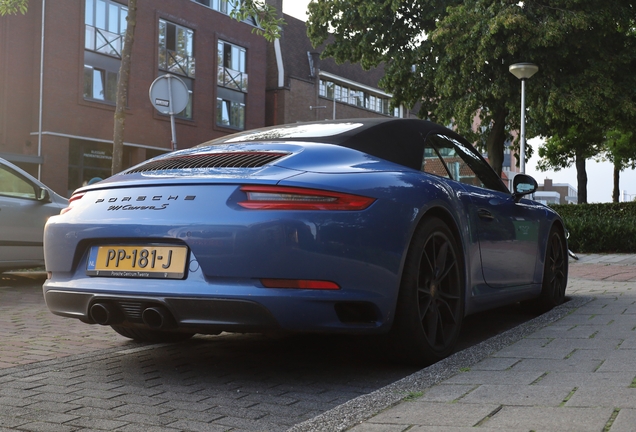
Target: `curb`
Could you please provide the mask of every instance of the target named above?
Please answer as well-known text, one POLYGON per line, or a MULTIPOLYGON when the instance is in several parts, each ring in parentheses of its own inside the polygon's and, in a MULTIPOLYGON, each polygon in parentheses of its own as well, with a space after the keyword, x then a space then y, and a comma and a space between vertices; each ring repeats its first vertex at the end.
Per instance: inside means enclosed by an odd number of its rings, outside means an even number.
POLYGON ((569 314, 574 310, 592 301, 595 297, 585 296, 577 296, 550 311, 520 325, 464 350, 456 353, 445 359, 371 393, 357 397, 311 419, 293 426, 286 432, 327 432, 344 431, 374 416, 384 410, 399 404, 411 393, 421 391, 443 381, 460 372, 464 368, 469 367, 481 361, 492 354, 512 344, 569 314))

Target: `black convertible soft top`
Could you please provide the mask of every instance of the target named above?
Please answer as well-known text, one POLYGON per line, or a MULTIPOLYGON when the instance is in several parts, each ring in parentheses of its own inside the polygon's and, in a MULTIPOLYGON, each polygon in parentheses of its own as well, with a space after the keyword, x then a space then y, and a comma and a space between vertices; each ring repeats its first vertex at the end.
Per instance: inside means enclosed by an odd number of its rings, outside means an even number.
POLYGON ((231 143, 262 141, 306 141, 334 144, 353 149, 414 169, 420 170, 426 135, 432 132, 442 133, 457 139, 470 146, 464 139, 449 129, 426 120, 412 119, 375 118, 367 119, 328 120, 315 122, 289 124, 251 130, 231 135, 201 144, 197 147, 231 143))

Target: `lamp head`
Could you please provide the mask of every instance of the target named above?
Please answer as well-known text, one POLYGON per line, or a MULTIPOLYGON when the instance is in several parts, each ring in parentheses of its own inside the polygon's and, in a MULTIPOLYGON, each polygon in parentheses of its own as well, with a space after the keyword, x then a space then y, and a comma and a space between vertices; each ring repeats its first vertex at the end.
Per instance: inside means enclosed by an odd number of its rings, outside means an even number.
POLYGON ((539 69, 537 65, 530 63, 516 63, 509 66, 509 71, 519 79, 524 80, 522 79, 527 79, 533 76, 539 69))

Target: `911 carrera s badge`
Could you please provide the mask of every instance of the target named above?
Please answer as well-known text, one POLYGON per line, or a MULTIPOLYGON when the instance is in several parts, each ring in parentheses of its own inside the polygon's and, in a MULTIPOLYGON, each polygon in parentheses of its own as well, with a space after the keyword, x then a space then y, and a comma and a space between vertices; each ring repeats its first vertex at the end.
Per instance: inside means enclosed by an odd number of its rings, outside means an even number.
POLYGON ((136 204, 118 204, 110 205, 107 209, 107 211, 132 210, 163 210, 169 207, 170 201, 192 201, 197 197, 192 195, 187 195, 181 198, 177 195, 161 196, 162 195, 149 196, 141 195, 136 197, 131 196, 106 198, 100 198, 95 201, 96 204, 101 203, 130 203, 134 202, 136 204))

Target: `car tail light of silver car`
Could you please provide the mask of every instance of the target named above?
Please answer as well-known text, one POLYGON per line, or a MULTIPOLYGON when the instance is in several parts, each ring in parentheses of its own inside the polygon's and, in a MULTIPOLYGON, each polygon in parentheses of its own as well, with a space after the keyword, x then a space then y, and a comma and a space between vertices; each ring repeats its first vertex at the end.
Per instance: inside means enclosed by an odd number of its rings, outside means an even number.
POLYGON ((84 193, 76 193, 78 194, 73 194, 69 200, 68 205, 69 206, 61 210, 60 214, 64 214, 71 210, 73 208, 77 201, 78 201, 86 194, 84 193))

